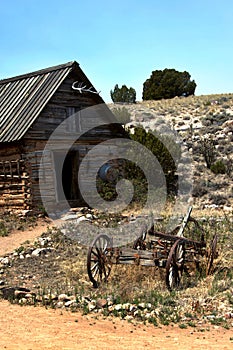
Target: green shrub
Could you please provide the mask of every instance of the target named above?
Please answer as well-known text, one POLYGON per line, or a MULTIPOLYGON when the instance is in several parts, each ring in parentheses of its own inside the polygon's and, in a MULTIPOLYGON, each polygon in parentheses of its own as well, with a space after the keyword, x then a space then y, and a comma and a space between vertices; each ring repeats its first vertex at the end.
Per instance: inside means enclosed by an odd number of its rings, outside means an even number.
POLYGON ((204 138, 200 140, 200 145, 199 150, 200 152, 203 156, 206 163, 207 168, 210 169, 211 165, 214 163, 216 156, 216 150, 214 144, 214 142, 212 138, 204 138))
POLYGON ((215 174, 225 174, 226 172, 226 167, 223 161, 221 160, 216 161, 214 164, 213 163, 210 167, 210 170, 215 174))

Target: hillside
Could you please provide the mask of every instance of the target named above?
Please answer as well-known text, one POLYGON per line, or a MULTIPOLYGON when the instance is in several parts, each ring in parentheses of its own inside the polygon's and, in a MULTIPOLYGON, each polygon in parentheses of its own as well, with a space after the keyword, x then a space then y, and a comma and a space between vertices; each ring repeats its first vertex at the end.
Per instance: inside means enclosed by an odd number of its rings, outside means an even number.
POLYGON ((218 95, 190 96, 186 98, 175 98, 167 100, 153 101, 144 101, 133 104, 109 104, 110 109, 124 107, 129 111, 131 122, 125 125, 130 129, 137 125, 142 125, 145 129, 163 133, 163 128, 165 124, 172 130, 177 132, 182 143, 186 146, 192 160, 193 176, 193 197, 194 205, 200 209, 208 208, 221 209, 231 212, 233 207, 233 105, 233 94, 222 94, 218 95), (207 153, 213 144, 213 149, 214 157, 211 161, 215 168, 214 172, 208 169, 201 148, 201 142, 204 143, 205 150, 207 153))

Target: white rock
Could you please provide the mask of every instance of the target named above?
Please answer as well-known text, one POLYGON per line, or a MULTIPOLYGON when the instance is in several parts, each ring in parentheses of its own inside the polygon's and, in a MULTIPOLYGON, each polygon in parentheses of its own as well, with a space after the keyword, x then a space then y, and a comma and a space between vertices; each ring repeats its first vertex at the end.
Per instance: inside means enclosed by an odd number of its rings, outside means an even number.
POLYGON ((64 306, 63 302, 59 301, 56 305, 57 308, 63 308, 64 306))
POLYGON ((91 311, 95 309, 96 307, 96 302, 97 301, 93 300, 92 301, 88 303, 88 310, 91 311))
POLYGON ((93 219, 93 215, 91 214, 86 214, 86 218, 89 219, 93 219))
POLYGON ((78 224, 83 221, 91 221, 89 219, 84 216, 79 217, 76 221, 77 225, 78 224))
POLYGON ((114 307, 115 310, 118 311, 122 309, 122 304, 116 304, 114 307))
POLYGON ((6 258, 1 258, 0 260, 0 264, 1 263, 5 265, 9 264, 10 261, 8 257, 4 257, 6 258))
POLYGON ((61 219, 65 221, 71 220, 73 220, 77 219, 77 215, 75 214, 68 214, 70 215, 67 215, 61 219))
POLYGON ((125 320, 130 321, 134 319, 133 316, 129 315, 126 315, 125 318, 125 320))
POLYGON ((62 302, 66 301, 70 301, 70 297, 66 294, 60 294, 58 297, 58 301, 62 301, 62 302))

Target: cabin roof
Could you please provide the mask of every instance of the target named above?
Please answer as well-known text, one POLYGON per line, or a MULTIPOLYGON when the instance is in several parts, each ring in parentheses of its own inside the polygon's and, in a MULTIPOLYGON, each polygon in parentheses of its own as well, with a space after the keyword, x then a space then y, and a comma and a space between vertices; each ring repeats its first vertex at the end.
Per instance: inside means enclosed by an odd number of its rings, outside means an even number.
MULTIPOLYGON (((55 66, 29 73, 1 80, 0 81, 0 142, 8 142, 20 140, 26 133, 55 92, 71 71, 75 70, 77 73, 80 80, 81 81, 91 86, 92 84, 81 69, 76 61, 72 61, 61 65, 55 66)), ((103 100, 98 96, 101 103, 103 100)))

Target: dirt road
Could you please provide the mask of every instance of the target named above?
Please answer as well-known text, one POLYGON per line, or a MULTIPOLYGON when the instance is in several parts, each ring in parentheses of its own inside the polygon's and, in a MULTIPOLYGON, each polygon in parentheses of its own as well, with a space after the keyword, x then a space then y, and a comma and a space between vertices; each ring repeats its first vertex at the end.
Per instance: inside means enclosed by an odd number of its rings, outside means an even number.
POLYGON ((177 326, 160 328, 152 326, 134 325, 119 319, 101 319, 97 320, 90 316, 83 316, 78 313, 71 313, 67 311, 54 310, 37 307, 13 305, 6 301, 0 301, 0 308, 1 311, 0 322, 1 335, 0 340, 0 349, 35 350, 47 349, 58 350, 91 349, 95 350, 110 349, 153 349, 166 350, 177 349, 182 350, 187 349, 204 350, 228 350, 232 349, 232 342, 230 339, 233 335, 231 331, 222 328, 206 330, 187 328, 189 329, 181 329, 177 326))

